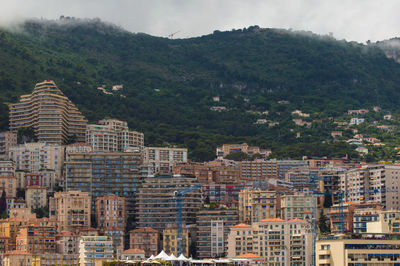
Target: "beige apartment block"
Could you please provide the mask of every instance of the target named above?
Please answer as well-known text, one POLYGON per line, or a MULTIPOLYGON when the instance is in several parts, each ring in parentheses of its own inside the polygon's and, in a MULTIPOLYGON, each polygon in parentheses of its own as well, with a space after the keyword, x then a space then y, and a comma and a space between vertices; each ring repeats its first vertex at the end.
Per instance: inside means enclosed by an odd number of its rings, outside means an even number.
POLYGON ((75 105, 64 95, 62 91, 58 89, 54 81, 47 80, 40 83, 37 83, 32 93, 27 95, 22 95, 19 102, 10 105, 9 119, 10 121, 10 130, 15 132, 22 127, 33 127, 35 131, 38 141, 55 144, 63 144, 67 141, 69 137, 76 136, 78 141, 84 141, 87 121, 75 105))
MULTIPOLYGON (((80 240, 79 249, 79 265, 86 266, 92 266, 99 265, 96 263, 103 262, 109 260, 113 260, 114 258, 113 244, 111 239, 107 236, 82 236, 80 240)), ((102 265, 104 264, 99 264, 102 265)))
POLYGON ((255 190, 245 189, 239 192, 239 222, 253 223, 269 218, 273 218, 277 217, 277 200, 275 191, 261 190, 255 190))
POLYGON ((286 221, 279 218, 272 218, 263 220, 250 225, 242 223, 232 227, 228 237, 228 251, 227 258, 233 258, 250 253, 263 257, 266 265, 310 265, 312 261, 312 225, 304 220, 296 219, 286 221))
POLYGON ((400 192, 400 165, 385 165, 385 177, 386 205, 386 209, 389 210, 400 210, 400 198, 399 200, 400 192))
POLYGON ((5 176, 15 176, 15 172, 16 168, 15 162, 11 160, 1 160, 0 163, 0 175, 5 176))
POLYGON ((144 147, 144 134, 140 132, 129 130, 127 122, 114 119, 105 119, 99 121, 98 124, 88 124, 86 131, 86 142, 91 146, 94 151, 124 151, 128 149, 132 149, 136 148, 140 151, 142 151, 144 147))
MULTIPOLYGON (((174 254, 175 256, 179 256, 178 251, 178 242, 177 231, 176 226, 171 226, 173 227, 164 229, 163 234, 163 250, 168 254, 174 254)), ((181 253, 186 257, 189 257, 189 249, 191 240, 189 230, 188 230, 184 228, 182 231, 182 249, 181 253)))
POLYGON ((11 176, 0 176, 0 195, 3 191, 5 192, 7 197, 11 197, 15 198, 16 196, 17 184, 17 180, 15 177, 11 176))
POLYGON ((296 218, 304 220, 311 221, 313 214, 313 209, 316 208, 316 203, 317 199, 313 200, 314 196, 309 194, 301 193, 297 193, 293 195, 281 195, 281 218, 285 220, 296 219, 296 218))
MULTIPOLYGON (((16 171, 20 172, 31 173, 37 173, 42 171, 46 171, 53 170, 55 175, 52 180, 57 180, 61 177, 62 169, 64 161, 64 146, 51 144, 46 144, 42 142, 38 142, 36 143, 29 143, 23 144, 16 146, 10 148, 9 156, 10 160, 15 161, 16 171)), ((22 181, 19 181, 21 188, 23 188, 25 184, 22 184, 22 181)), ((51 185, 55 187, 55 182, 51 185)), ((49 184, 49 188, 52 188, 49 184)))
POLYGON ((13 266, 17 265, 26 266, 31 266, 33 263, 33 256, 30 252, 16 250, 12 250, 5 253, 4 253, 2 261, 2 265, 5 266, 13 266))
POLYGON ((144 147, 144 157, 143 164, 151 168, 151 172, 155 173, 168 174, 173 173, 174 163, 187 163, 187 148, 178 148, 156 147, 144 147))
POLYGON ((41 186, 29 186, 31 187, 27 187, 25 191, 26 195, 25 196, 27 207, 32 210, 39 208, 41 208, 47 206, 47 190, 45 187, 41 186))
POLYGON ((57 232, 66 232, 64 231, 76 232, 85 227, 90 227, 91 221, 91 198, 87 192, 75 191, 70 191, 68 192, 58 192, 54 193, 54 197, 49 198, 49 218, 57 220, 57 232))
POLYGON ((120 197, 112 194, 96 198, 95 203, 96 218, 97 224, 99 229, 111 228, 123 230, 125 229, 127 216, 126 215, 126 200, 124 197, 120 197))
POLYGON ((400 263, 400 240, 396 240, 394 236, 386 235, 371 235, 358 239, 353 239, 349 236, 325 236, 327 237, 320 236, 316 242, 316 265, 321 266, 364 265, 396 265, 400 263))
POLYGON ((0 132, 0 158, 5 159, 7 159, 9 154, 9 148, 17 145, 17 133, 13 132, 0 132))

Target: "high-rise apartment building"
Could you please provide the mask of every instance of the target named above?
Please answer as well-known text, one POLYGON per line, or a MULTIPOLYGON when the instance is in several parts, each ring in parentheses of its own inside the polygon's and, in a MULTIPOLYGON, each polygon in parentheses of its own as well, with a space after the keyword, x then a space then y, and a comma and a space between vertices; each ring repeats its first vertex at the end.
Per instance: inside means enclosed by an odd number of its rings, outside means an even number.
POLYGON ((54 253, 56 252, 56 246, 55 239, 56 231, 55 227, 50 225, 33 224, 24 227, 20 227, 19 231, 16 238, 16 249, 20 251, 25 251, 33 254, 54 253))
POLYGON ((216 258, 225 257, 227 252, 227 239, 230 228, 238 223, 238 213, 237 209, 201 209, 197 214, 197 236, 196 240, 197 256, 202 259, 207 258, 216 258))
POLYGON ((139 228, 132 230, 129 232, 130 238, 130 249, 138 249, 143 250, 145 251, 145 255, 146 257, 150 257, 151 255, 155 256, 158 254, 160 247, 160 233, 156 230, 152 228, 148 227, 143 227, 145 228, 139 228))
POLYGON ((241 224, 231 227, 231 231, 228 236, 228 258, 233 258, 244 254, 251 253, 263 257, 267 265, 312 265, 312 227, 310 223, 302 220, 296 219, 287 221, 277 218, 267 219, 249 225, 245 224, 241 224))
POLYGON ((399 191, 400 185, 400 166, 398 165, 385 165, 385 178, 386 206, 385 206, 387 210, 400 210, 400 189, 399 191))
POLYGON ((277 218, 277 202, 276 191, 262 190, 255 190, 245 189, 239 192, 239 222, 253 223, 269 218, 277 218))
POLYGON ((125 230, 127 217, 126 214, 126 198, 110 194, 105 196, 97 197, 95 201, 96 219, 98 228, 106 230, 112 228, 116 229, 125 230))
POLYGON ((19 103, 11 104, 9 113, 10 119, 10 130, 15 132, 22 127, 33 127, 38 141, 47 143, 58 144, 64 144, 69 138, 76 136, 77 141, 84 141, 87 122, 85 118, 77 108, 57 87, 53 81, 46 80, 40 83, 37 83, 32 93, 27 95, 22 95, 19 103))
POLYGON ((60 232, 70 231, 71 232, 76 232, 80 229, 86 227, 90 227, 91 223, 91 198, 88 192, 74 191, 69 191, 67 192, 56 192, 53 197, 49 198, 49 218, 57 221, 57 231, 60 232))
POLYGON ((268 161, 259 159, 258 160, 250 161, 243 161, 239 163, 240 167, 240 180, 243 181, 261 181, 266 180, 269 178, 277 178, 278 176, 278 167, 277 162, 276 160, 272 160, 268 161))
POLYGON ((107 195, 111 193, 117 196, 121 196, 126 198, 126 205, 127 215, 134 214, 135 210, 135 202, 137 187, 140 178, 141 152, 98 152, 96 153, 78 153, 70 154, 68 161, 65 162, 65 184, 67 191, 74 190, 87 191, 92 198, 93 214, 94 212, 95 198, 107 195))
MULTIPOLYGON (((143 181, 142 186, 138 189, 137 200, 137 207, 138 227, 150 227, 162 232, 167 226, 176 224, 177 210, 177 200, 174 192, 179 191, 191 186, 198 185, 197 179, 193 177, 183 176, 158 176, 156 177, 148 177, 143 181)), ((202 204, 200 188, 182 196, 182 220, 184 225, 196 224, 196 215, 202 204)))
POLYGON ((143 164, 150 167, 152 173, 170 174, 173 173, 173 168, 175 163, 187 163, 187 148, 178 148, 156 147, 144 147, 144 153, 143 164))
POLYGON ((7 159, 9 155, 9 148, 17 145, 17 134, 14 132, 0 132, 0 159, 2 156, 2 159, 7 159))
POLYGON ((135 148, 142 152, 144 145, 144 133, 129 130, 127 122, 114 119, 105 119, 99 121, 98 124, 88 124, 86 131, 86 141, 93 149, 93 151, 101 151, 105 152, 112 151, 124 151, 131 148, 135 148))
POLYGON ((356 203, 371 202, 381 203, 386 207, 386 196, 385 165, 367 165, 349 170, 341 175, 340 184, 340 188, 344 193, 344 200, 356 203))
MULTIPOLYGON (((55 175, 54 180, 59 181, 61 177, 62 170, 64 159, 64 147, 59 145, 49 145, 42 142, 36 143, 29 143, 23 144, 16 146, 10 148, 9 156, 10 160, 15 161, 16 170, 27 173, 34 173, 41 172, 47 170, 53 170, 55 175)), ((48 184, 50 189, 54 188, 55 182, 51 184, 48 184)))

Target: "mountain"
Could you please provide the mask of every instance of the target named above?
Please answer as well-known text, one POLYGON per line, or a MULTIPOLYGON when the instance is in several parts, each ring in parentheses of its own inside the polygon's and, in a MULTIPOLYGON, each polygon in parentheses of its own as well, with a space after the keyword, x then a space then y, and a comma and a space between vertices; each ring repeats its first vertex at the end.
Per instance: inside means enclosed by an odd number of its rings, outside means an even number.
POLYGON ((324 155, 341 156, 352 151, 348 146, 329 148, 320 145, 329 135, 334 126, 328 117, 341 116, 347 109, 368 108, 378 105, 387 110, 395 110, 400 100, 400 65, 387 57, 380 47, 336 40, 327 36, 321 36, 306 32, 296 32, 274 29, 264 29, 257 26, 225 32, 216 31, 212 34, 189 39, 172 39, 156 37, 141 33, 132 33, 114 25, 97 20, 64 18, 55 21, 43 20, 29 20, 12 30, 6 29, 0 30, 0 122, 1 129, 7 128, 7 103, 17 102, 20 95, 31 92, 36 82, 47 79, 54 80, 58 86, 78 107, 92 123, 108 116, 128 121, 130 127, 144 132, 147 145, 181 145, 189 148, 191 158, 198 160, 208 160, 214 157, 216 145, 245 141, 250 144, 278 150, 282 148, 293 147, 289 154, 294 157, 304 154, 319 156, 324 155), (325 122, 312 124, 311 128, 295 126, 290 112, 296 109, 312 114, 310 120, 317 119, 325 122), (257 118, 280 122, 277 126, 270 127, 266 124, 256 124, 257 118), (218 112, 209 109, 214 106, 224 106, 227 110, 218 112), (111 86, 123 83, 123 89, 112 91, 111 86), (113 94, 105 94, 97 87, 102 87, 113 94), (213 96, 219 96, 220 101, 213 101, 213 96), (296 138, 296 132, 301 132, 301 138, 296 138), (283 99, 289 104, 279 104, 283 99), (268 110, 268 115, 261 113, 268 110))

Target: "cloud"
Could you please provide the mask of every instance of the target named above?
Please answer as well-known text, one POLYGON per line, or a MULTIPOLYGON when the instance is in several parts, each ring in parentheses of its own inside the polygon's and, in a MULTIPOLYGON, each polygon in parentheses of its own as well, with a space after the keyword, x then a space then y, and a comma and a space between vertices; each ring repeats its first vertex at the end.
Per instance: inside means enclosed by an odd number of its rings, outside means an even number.
POLYGON ((56 19, 62 15, 83 18, 97 18, 117 24, 133 32, 143 32, 158 36, 167 36, 172 32, 181 31, 175 36, 181 38, 197 36, 211 33, 215 30, 229 30, 233 28, 242 28, 254 25, 265 27, 281 28, 299 30, 308 30, 321 34, 333 33, 336 38, 364 42, 368 40, 375 41, 400 36, 399 32, 400 18, 397 13, 400 7, 400 1, 394 0, 380 1, 376 0, 255 0, 122 0, 15 0, 2 0, 0 11, 0 24, 7 26, 26 18, 39 18, 56 19))

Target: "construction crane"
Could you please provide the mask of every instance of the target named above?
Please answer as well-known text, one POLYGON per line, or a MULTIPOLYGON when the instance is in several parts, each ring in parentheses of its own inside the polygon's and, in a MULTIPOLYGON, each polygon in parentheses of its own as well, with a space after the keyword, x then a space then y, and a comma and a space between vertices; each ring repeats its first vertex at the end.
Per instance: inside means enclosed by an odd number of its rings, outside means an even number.
POLYGON ((183 243, 182 234, 182 230, 183 232, 182 225, 182 196, 183 196, 188 193, 201 188, 201 187, 200 183, 199 185, 195 185, 190 187, 187 187, 181 190, 177 191, 174 192, 174 197, 176 198, 177 216, 176 214, 177 232, 177 257, 181 255, 182 251, 182 241, 183 243))
POLYGON ((172 33, 168 35, 168 38, 172 39, 174 35, 180 32, 181 31, 177 31, 177 32, 172 33))

